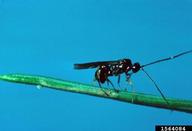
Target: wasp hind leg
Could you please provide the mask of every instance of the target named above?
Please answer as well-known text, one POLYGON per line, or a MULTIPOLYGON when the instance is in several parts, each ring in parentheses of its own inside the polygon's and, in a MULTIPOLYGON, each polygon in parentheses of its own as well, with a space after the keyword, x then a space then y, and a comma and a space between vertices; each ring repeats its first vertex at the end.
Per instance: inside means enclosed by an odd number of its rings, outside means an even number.
POLYGON ((103 89, 101 85, 101 82, 97 80, 98 84, 100 88, 104 93, 107 97, 108 96, 110 95, 104 90, 103 89))
POLYGON ((122 76, 118 75, 118 85, 120 89, 120 81, 121 77, 122 76))
POLYGON ((107 83, 110 83, 113 88, 116 92, 119 92, 119 90, 115 88, 112 82, 108 79, 107 78, 107 83))

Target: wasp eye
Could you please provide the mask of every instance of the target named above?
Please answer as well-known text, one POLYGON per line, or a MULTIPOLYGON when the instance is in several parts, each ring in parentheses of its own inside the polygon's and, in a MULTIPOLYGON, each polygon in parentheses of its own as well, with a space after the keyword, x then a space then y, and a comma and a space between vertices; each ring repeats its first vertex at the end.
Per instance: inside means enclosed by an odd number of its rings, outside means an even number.
POLYGON ((139 71, 141 67, 139 63, 135 63, 132 67, 133 74, 134 73, 135 73, 139 71))

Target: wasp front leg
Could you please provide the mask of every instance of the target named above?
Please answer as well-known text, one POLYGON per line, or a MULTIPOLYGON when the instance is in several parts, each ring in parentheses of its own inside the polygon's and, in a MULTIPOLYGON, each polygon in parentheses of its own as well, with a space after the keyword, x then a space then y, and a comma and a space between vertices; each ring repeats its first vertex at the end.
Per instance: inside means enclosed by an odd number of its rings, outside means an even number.
POLYGON ((132 98, 132 103, 134 103, 135 95, 136 91, 134 86, 131 80, 131 75, 133 74, 128 74, 127 72, 126 77, 126 81, 128 81, 128 83, 131 87, 132 88, 131 91, 133 95, 132 98))
POLYGON ((126 77, 126 81, 127 81, 129 85, 132 85, 131 76, 133 74, 127 73, 125 73, 126 77))

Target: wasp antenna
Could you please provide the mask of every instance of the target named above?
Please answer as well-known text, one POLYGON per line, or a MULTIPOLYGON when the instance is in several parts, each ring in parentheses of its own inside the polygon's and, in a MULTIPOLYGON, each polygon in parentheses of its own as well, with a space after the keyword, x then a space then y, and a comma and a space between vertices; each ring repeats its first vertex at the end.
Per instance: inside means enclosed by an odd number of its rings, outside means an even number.
POLYGON ((141 67, 142 70, 154 84, 156 88, 159 92, 164 100, 165 100, 168 105, 169 105, 169 102, 168 101, 160 89, 157 84, 147 72, 142 68, 141 67))
POLYGON ((171 60, 184 55, 187 54, 192 53, 192 50, 188 50, 190 51, 186 51, 173 56, 166 58, 158 60, 155 61, 141 66, 142 68, 147 66, 151 65, 165 61, 171 60))

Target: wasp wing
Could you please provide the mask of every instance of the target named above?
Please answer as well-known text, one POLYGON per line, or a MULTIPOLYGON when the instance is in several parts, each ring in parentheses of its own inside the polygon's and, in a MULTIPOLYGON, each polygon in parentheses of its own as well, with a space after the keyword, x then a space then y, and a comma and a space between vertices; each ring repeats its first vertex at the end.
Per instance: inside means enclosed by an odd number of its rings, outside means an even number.
POLYGON ((118 64, 118 61, 100 61, 96 62, 92 62, 79 64, 74 64, 74 69, 84 69, 97 68, 98 66, 105 65, 109 65, 118 64))

